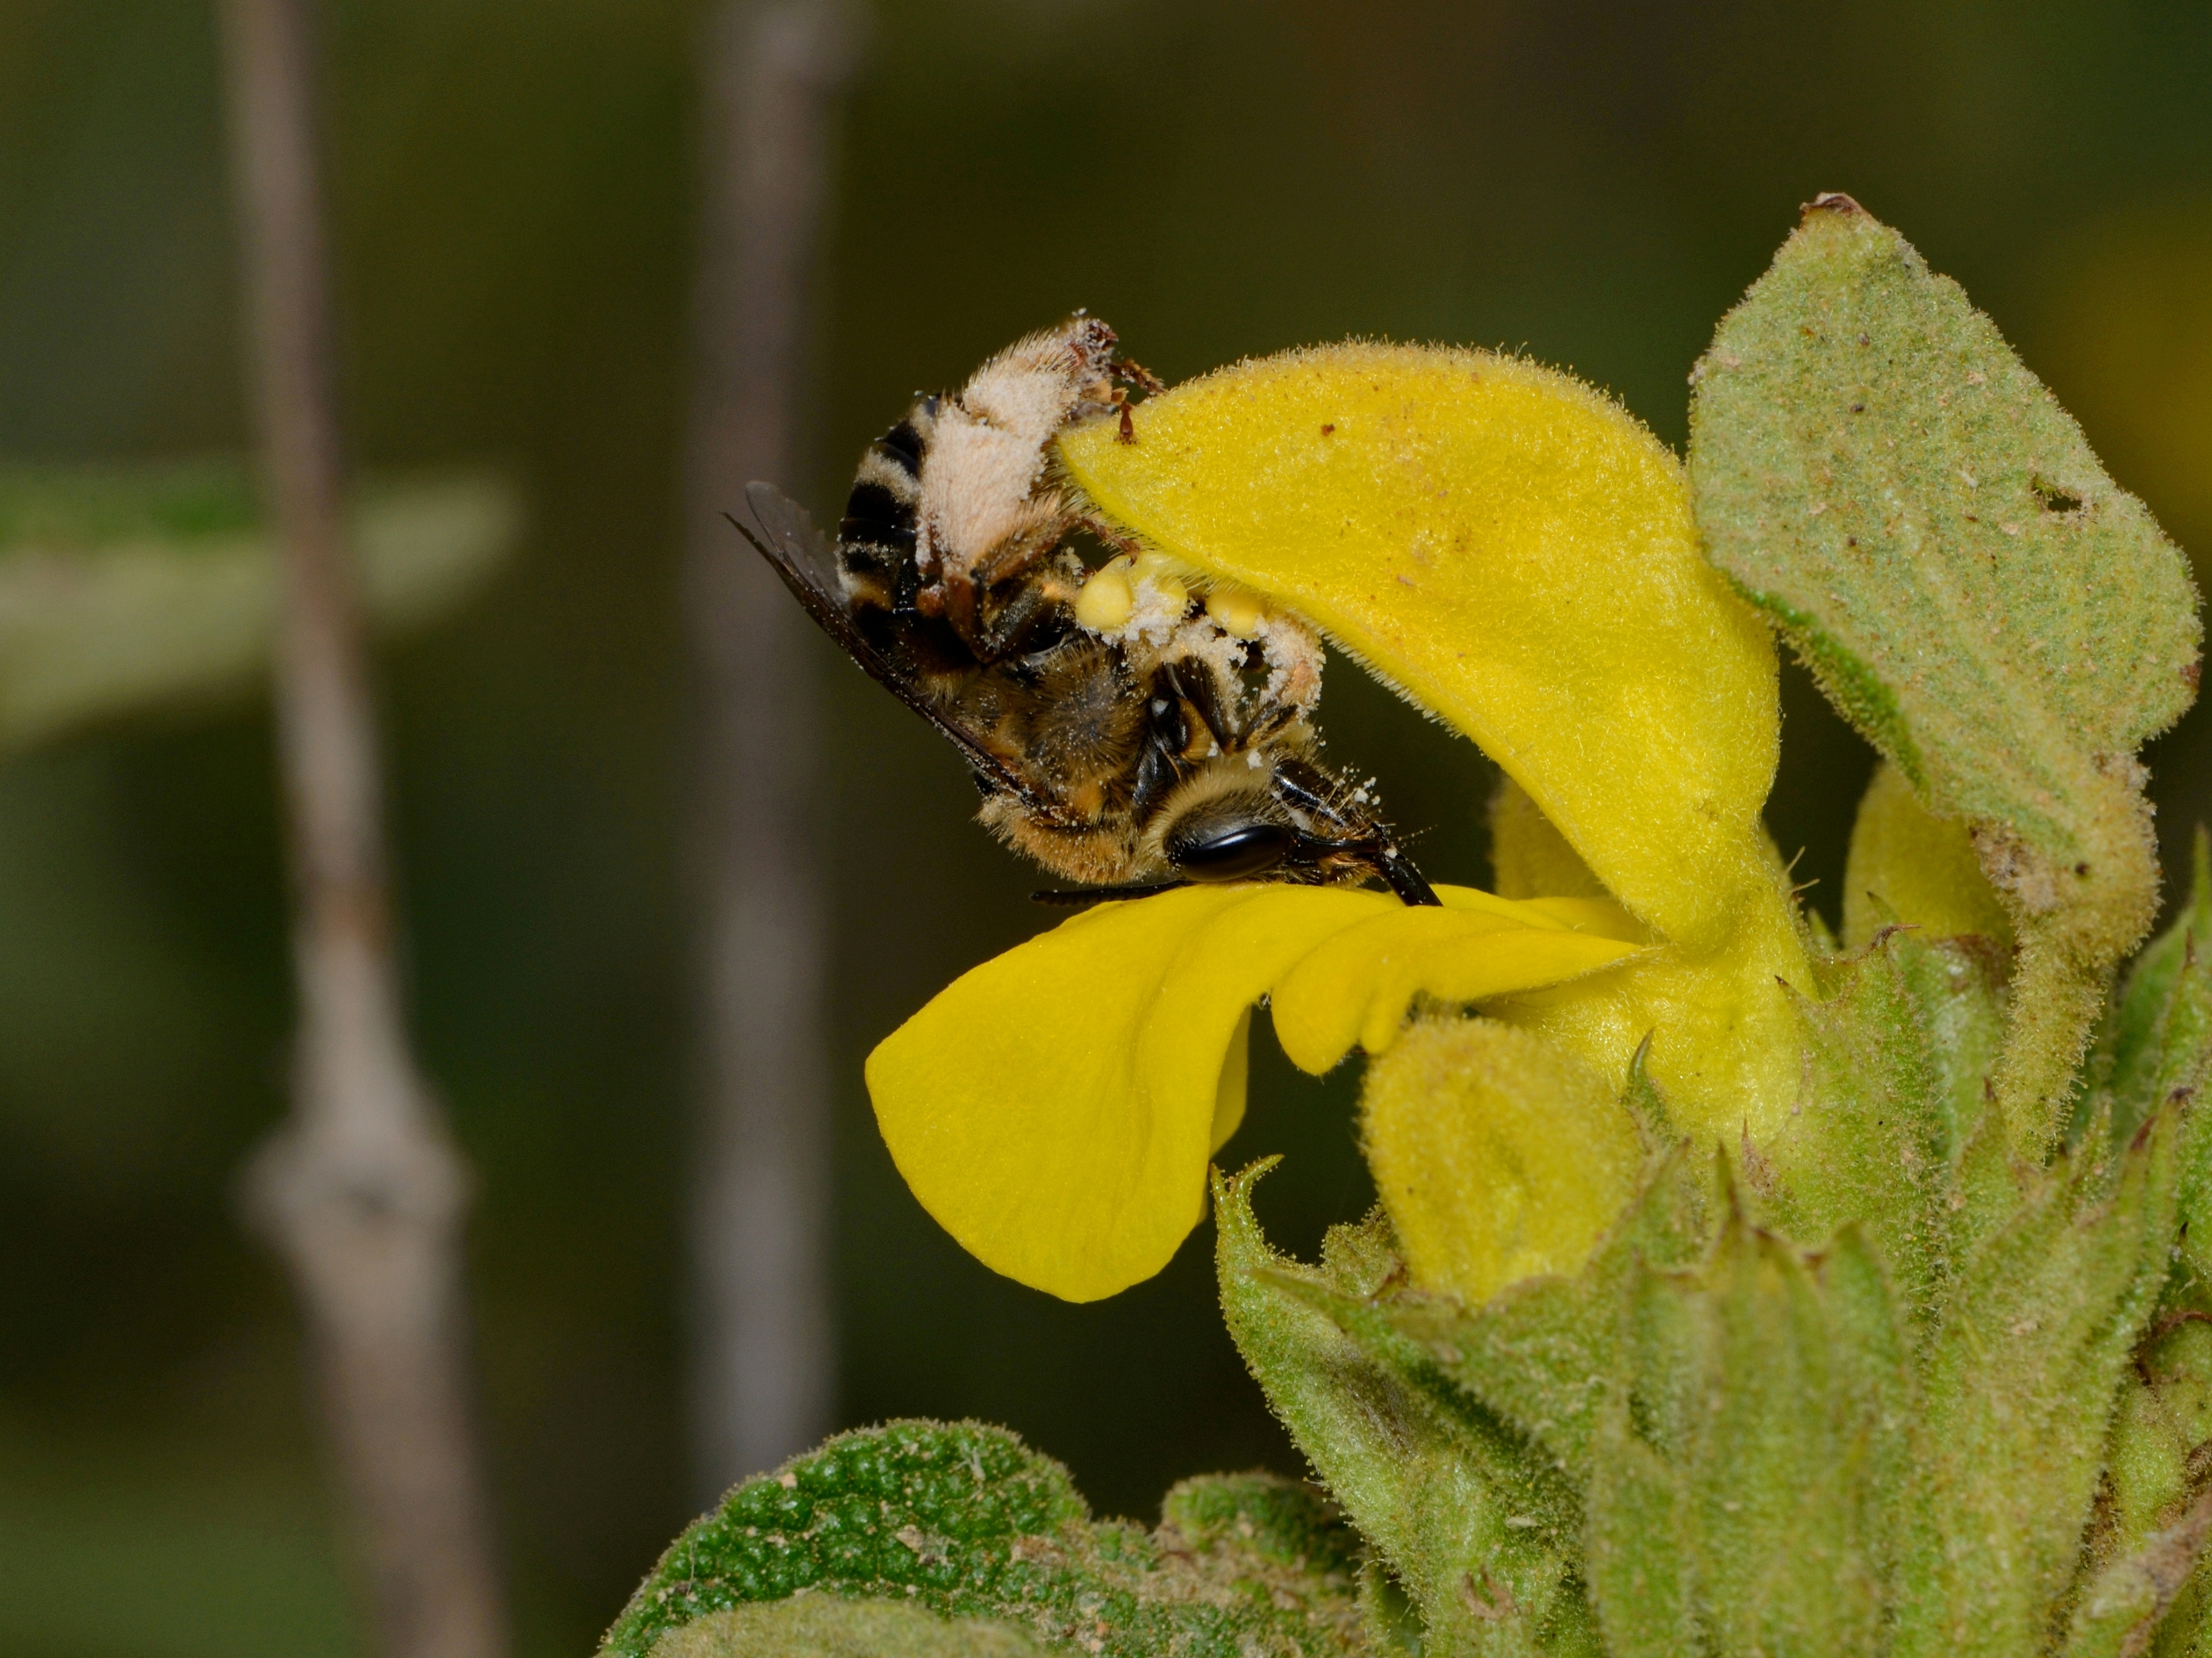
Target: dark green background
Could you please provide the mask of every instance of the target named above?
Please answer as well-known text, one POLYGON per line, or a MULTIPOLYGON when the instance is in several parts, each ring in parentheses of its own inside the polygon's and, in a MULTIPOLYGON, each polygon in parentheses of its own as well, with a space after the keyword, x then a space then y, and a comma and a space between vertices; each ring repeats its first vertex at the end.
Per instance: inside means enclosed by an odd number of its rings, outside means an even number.
MULTIPOLYGON (((803 493, 827 504, 859 447, 918 387, 946 385, 1016 332, 1087 304, 1170 379, 1250 353, 1355 333, 1521 347, 1616 390, 1670 442, 1681 440, 1689 364, 1815 190, 1849 189, 1968 285, 2187 545, 2212 532, 2212 8, 2159 3, 1269 4, 1187 0, 947 0, 884 4, 849 115, 803 493)), ((536 519, 520 560, 486 598, 382 660, 416 1032, 482 1181, 473 1256, 485 1411, 525 1654, 582 1654, 687 1511, 678 1399, 679 1228, 687 1083, 686 688, 672 567, 690 232, 692 5, 665 0, 347 0, 328 11, 333 180, 354 447, 368 464, 501 461, 527 483, 536 519)), ((148 718, 0 767, 0 1653, 69 1658, 358 1650, 307 1425, 288 1296, 228 1208, 238 1162, 281 1111, 288 997, 267 709, 258 702, 148 718)), ((1288 1458, 1211 1311, 1203 1231, 1163 1278, 1099 1307, 1066 1308, 992 1278, 940 1237, 898 1184, 870 1126, 857 1070, 868 1046, 956 972, 1035 929, 1028 874, 964 822, 973 797, 951 753, 823 647, 814 659, 837 733, 823 833, 835 869, 840 1282, 846 1419, 918 1412, 1002 1419, 1068 1461, 1102 1508, 1142 1515, 1179 1473, 1288 1458)), ((234 451, 243 434, 211 25, 197 0, 5 0, 0 6, 0 455, 61 460, 234 451)), ((1433 877, 1482 879, 1478 757, 1339 667, 1326 717, 1337 758, 1374 770, 1433 877)), ((1346 1083, 1294 1079, 1261 1038, 1255 1111, 1230 1155, 1289 1151, 1262 1211, 1299 1247, 1364 1206, 1346 1083)), ((1849 812, 1869 760, 1792 678, 1774 828, 1832 913, 1849 812)), ((2187 727, 2153 755, 2169 840, 2212 803, 2211 740, 2187 727)))

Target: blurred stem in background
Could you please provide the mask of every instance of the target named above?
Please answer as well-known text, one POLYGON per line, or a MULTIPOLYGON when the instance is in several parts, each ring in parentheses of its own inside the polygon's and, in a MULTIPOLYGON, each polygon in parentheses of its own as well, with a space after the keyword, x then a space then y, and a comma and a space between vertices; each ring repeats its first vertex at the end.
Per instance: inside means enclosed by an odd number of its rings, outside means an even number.
POLYGON ((697 878, 703 897, 702 1095, 692 1195, 691 1456, 695 1494, 701 1501, 813 1444, 833 1427, 835 1385, 828 1228, 831 1157, 825 983, 829 933, 816 788, 823 719, 810 675, 806 619, 727 523, 750 479, 791 480, 840 99, 859 45, 864 19, 840 0, 792 0, 788 4, 728 4, 709 12, 702 44, 702 203, 687 464, 684 601, 704 705, 698 751, 697 878))
POLYGON ((327 275, 315 150, 313 59, 303 0, 221 0, 233 170, 240 219, 247 323, 266 495, 278 543, 282 597, 275 677, 280 757, 290 828, 298 1011, 293 1117, 249 1169, 249 1209, 291 1266, 305 1306, 330 1434, 367 1562, 383 1650, 392 1658, 497 1658, 507 1639, 469 1408, 461 1241, 469 1176, 407 1049, 392 946, 377 754, 361 622, 345 542, 327 275))

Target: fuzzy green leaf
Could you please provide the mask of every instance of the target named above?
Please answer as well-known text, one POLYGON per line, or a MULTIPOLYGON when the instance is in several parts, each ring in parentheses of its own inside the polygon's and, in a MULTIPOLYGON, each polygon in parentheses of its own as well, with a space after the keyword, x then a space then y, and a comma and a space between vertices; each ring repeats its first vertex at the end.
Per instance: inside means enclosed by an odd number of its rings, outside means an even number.
POLYGON ((1446 1411, 1486 1410, 1549 1454, 1557 1468, 1578 1485, 1589 1477, 1591 1439, 1611 1371, 1625 1286, 1644 1261, 1669 1267, 1688 1260, 1700 1244, 1699 1195, 1679 1150, 1656 1159, 1636 1202, 1578 1276, 1528 1279, 1480 1307, 1469 1308, 1448 1295, 1431 1295, 1396 1286, 1387 1294, 1349 1293, 1306 1276, 1278 1279, 1286 1290, 1323 1311, 1408 1385, 1436 1399, 1446 1411))
MULTIPOLYGON (((2212 947, 2212 846, 2201 828, 2196 841, 2192 897, 2168 930, 2141 953, 2103 1020, 2087 1066, 2087 1086, 2076 1113, 2072 1133, 2081 1135, 2099 1114, 2108 1117, 2112 1140, 2123 1144, 2151 1112, 2166 1101, 2195 1097, 2203 1087, 2212 1059, 2212 964, 2202 958, 2212 947)), ((2184 1247, 2200 1278, 2212 1280, 2212 1110, 2194 1109, 2189 1114, 2181 1142, 2180 1204, 2184 1247)))
POLYGON ((1367 1297, 1396 1269, 1378 1226, 1335 1229, 1321 1269, 1301 1268, 1269 1247, 1250 1207, 1250 1188, 1271 1160, 1232 1178, 1214 1176, 1218 1273, 1228 1330, 1275 1411, 1329 1490, 1402 1584, 1421 1613, 1426 1654, 1594 1654, 1586 1601, 1569 1565, 1580 1518, 1571 1490, 1540 1453, 1487 1412, 1437 1384, 1433 1368, 1412 1374, 1368 1349, 1313 1302, 1367 1297))
POLYGON ((1957 1203, 1958 1165, 1985 1112, 1987 1083, 2002 1031, 2002 960, 1984 941, 1970 938, 1924 940, 1907 928, 1879 932, 1865 949, 1822 968, 1823 999, 1796 998, 1806 1054, 1803 1087, 1797 1108, 1771 1149, 1785 1176, 1757 1162, 1750 1167, 1765 1215, 1792 1238, 1815 1246, 1845 1225, 1859 1224, 1893 1276, 1899 1295, 1920 1331, 1931 1326, 1953 1266, 1964 1204, 1957 1203))
POLYGON ((1607 1658, 1686 1658, 1704 1649, 1697 1619, 1698 1575, 1691 1539, 1691 1497, 1679 1472, 1633 1431, 1625 1391, 1618 1391, 1601 1412, 1593 1443, 1593 1471, 1586 1497, 1586 1567, 1605 1635, 1607 1658))
POLYGON ((2159 1624, 2188 1583, 2203 1554, 2208 1534, 2212 1534, 2212 1492, 2200 1497, 2176 1523, 2154 1534, 2134 1552, 2104 1568, 2086 1588, 2078 1607, 2063 1658, 2135 1658, 2148 1648, 2159 1624))
POLYGON ((1914 1472, 1904 1503, 1895 1652, 1905 1658, 2004 1658, 2039 1648, 2051 1609, 2072 1577, 2098 1483, 2115 1400, 2133 1348, 2166 1276, 2173 1218, 2177 1111, 2166 1107, 2146 1125, 2108 1187, 2097 1161, 2076 1157, 2033 1177, 2014 1218, 1981 1241, 1964 1264, 1938 1336, 1924 1360, 1914 1472))
POLYGON ((1292 1658, 1359 1651, 1354 1540, 1311 1491, 1265 1475, 1188 1483, 1170 1496, 1168 1522, 1155 1534, 1120 1522, 1093 1522, 1063 1469, 1004 1431, 973 1424, 899 1423, 839 1436, 778 1472, 745 1483, 677 1539, 631 1600, 603 1644, 605 1658, 646 1658, 669 1632, 734 1608, 784 1603, 796 1595, 911 1605, 945 1618, 994 1620, 1044 1646, 1070 1646, 1105 1658, 1292 1658))
POLYGON ((1971 821, 1984 868, 2012 907, 2024 947, 2013 1030, 1997 1080, 2018 1150, 2041 1161, 2063 1127, 2069 1085, 2111 966, 2139 940, 2155 912, 2158 868, 2135 748, 2175 719, 2194 697, 2201 630, 2188 566, 2143 505, 2108 477, 2075 425, 1958 288, 1847 197, 1822 197, 1744 301, 1722 322, 1694 377, 1690 471, 1694 508, 1709 556, 1779 625, 1836 705, 1901 769, 1932 812, 1971 821))
POLYGON ((2072 845, 2065 801, 2089 755, 2129 753, 2175 720, 2191 702, 2201 632, 2188 567, 2140 503, 2108 478, 2076 425, 1953 282, 1932 273, 1914 248, 1844 197, 1816 202, 1766 274, 1722 323, 1695 376, 1691 467, 1695 510, 1712 558, 1783 625, 1845 708, 1938 811, 2012 823, 2041 846, 2072 845))
POLYGON ((2160 1528, 2172 1525, 2201 1491, 2207 1482, 2206 1449, 2212 1441, 2212 1327, 2200 1311, 2162 1313, 2134 1353, 2136 1376, 2123 1384, 2113 1426, 2105 1483, 2088 1554, 2093 1564, 2103 1565, 2146 1548, 2160 1528))

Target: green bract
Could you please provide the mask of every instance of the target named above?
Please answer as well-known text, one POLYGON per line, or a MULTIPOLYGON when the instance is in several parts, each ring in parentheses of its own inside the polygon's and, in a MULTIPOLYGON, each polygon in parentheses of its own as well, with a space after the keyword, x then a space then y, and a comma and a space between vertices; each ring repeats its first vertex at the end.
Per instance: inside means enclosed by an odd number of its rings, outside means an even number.
MULTIPOLYGON (((1371 1056, 1361 1125, 1383 1204, 1303 1265, 1271 1249, 1249 1206, 1258 1167, 1212 1179, 1219 1279, 1228 1326, 1321 1490, 1255 1475, 1178 1486, 1156 1533, 1091 1520, 1061 1470, 991 1429, 894 1424, 748 1483, 677 1541, 607 1640, 623 1658, 791 1654, 1477 1654, 1535 1658, 2212 1658, 2212 1114, 2199 1108, 2212 1038, 2212 847, 2178 919, 2119 976, 2159 904, 2138 747, 2190 702, 2200 635, 2187 567, 1983 316, 1856 203, 1822 197, 1700 364, 1686 481, 1591 398, 1489 357, 1364 348, 1242 365, 1113 433, 1067 440, 1077 480, 1127 533, 1335 629, 1476 740, 1510 750, 1496 831, 1499 913, 1539 940, 1623 905, 1618 959, 1521 985, 1409 969, 1412 928, 1392 912, 1335 978, 1274 964, 1287 935, 1256 907, 1233 961, 1312 1030, 1350 1032, 1371 1056), (1742 599, 1765 617, 1886 758, 1857 818, 1841 945, 1795 909, 1755 818, 1767 775, 1772 665, 1742 599), (1650 740, 1587 745, 1546 709, 1636 711, 1650 740), (1623 594, 1678 596, 1664 646, 1640 657, 1623 594), (1700 638, 1736 690, 1707 708, 1700 638), (1600 534, 1614 511, 1660 534, 1600 534)), ((1144 1064, 1153 1015, 1092 1071, 1144 1064)), ((1209 1129, 1217 1041, 1183 1113, 1209 1129)), ((902 1131, 949 1134, 920 1093, 902 1131)))

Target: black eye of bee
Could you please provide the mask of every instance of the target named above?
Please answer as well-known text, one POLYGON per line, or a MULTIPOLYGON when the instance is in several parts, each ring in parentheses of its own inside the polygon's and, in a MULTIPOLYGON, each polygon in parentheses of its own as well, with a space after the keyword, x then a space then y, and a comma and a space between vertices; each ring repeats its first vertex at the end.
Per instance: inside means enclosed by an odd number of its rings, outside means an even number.
POLYGON ((1283 861, 1292 846, 1293 832, 1288 825, 1271 822, 1247 821, 1208 824, 1189 836, 1171 833, 1165 851, 1179 874, 1194 882, 1225 882, 1247 878, 1273 868, 1283 861))

